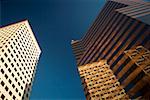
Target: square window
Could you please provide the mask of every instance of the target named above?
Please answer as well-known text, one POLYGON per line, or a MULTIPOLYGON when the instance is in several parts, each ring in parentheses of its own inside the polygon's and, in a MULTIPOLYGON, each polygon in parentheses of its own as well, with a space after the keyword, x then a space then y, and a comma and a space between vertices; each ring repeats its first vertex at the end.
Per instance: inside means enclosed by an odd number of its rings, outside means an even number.
POLYGON ((13 95, 13 99, 15 100, 16 97, 13 95))
POLYGON ((10 53, 10 49, 8 49, 9 54, 10 53))
POLYGON ((10 45, 12 49, 14 48, 12 47, 14 46, 10 45))
POLYGON ((21 96, 21 93, 19 91, 19 96, 21 96))
POLYGON ((6 58, 8 56, 5 52, 4 54, 6 58))
POLYGON ((11 71, 9 67, 8 71, 11 73, 11 71))
POLYGON ((18 71, 17 73, 18 77, 20 75, 18 71))
POLYGON ((18 71, 16 70, 18 69, 14 68, 15 71, 18 71))
POLYGON ((15 86, 16 85, 12 84, 12 87, 15 88, 15 86))
POLYGON ((16 55, 17 58, 20 56, 16 55))
POLYGON ((5 63, 6 64, 4 64, 6 68, 9 66, 5 63))
POLYGON ((9 78, 9 82, 11 85, 12 82, 9 78))
POLYGON ((5 77, 7 80, 8 77, 5 73, 5 77))
POLYGON ((16 87, 16 92, 18 92, 18 89, 16 87))
POLYGON ((28 94, 26 94, 26 97, 28 97, 28 94))
POLYGON ((11 62, 10 58, 8 58, 8 61, 11 62))
POLYGON ((6 85, 5 90, 8 91, 8 87, 6 85))
POLYGON ((22 91, 23 89, 23 87, 21 86, 22 91))
POLYGON ((20 82, 18 82, 19 87, 20 86, 20 82))
POLYGON ((4 86, 6 84, 2 81, 1 80, 1 85, 4 86))
POLYGON ((10 90, 9 93, 10 97, 12 94, 12 92, 10 90))
POLYGON ((14 53, 16 53, 15 49, 14 51, 13 49, 14 53))
POLYGON ((14 41, 13 43, 15 45, 16 45, 14 41))
POLYGON ((2 69, 1 68, 1 73, 4 74, 4 70, 2 69))
POLYGON ((17 78, 15 78, 16 83, 17 82, 17 78))
POLYGON ((11 66, 14 67, 14 65, 15 64, 11 63, 11 66))
POLYGON ((5 97, 2 93, 1 98, 3 100, 5 99, 5 97))
POLYGON ((1 61, 4 62, 4 60, 5 59, 1 58, 1 61))
POLYGON ((14 77, 14 74, 12 72, 12 77, 14 77))
POLYGON ((11 54, 12 59, 13 58, 13 54, 11 54))
POLYGON ((16 59, 13 60, 16 62, 16 59))

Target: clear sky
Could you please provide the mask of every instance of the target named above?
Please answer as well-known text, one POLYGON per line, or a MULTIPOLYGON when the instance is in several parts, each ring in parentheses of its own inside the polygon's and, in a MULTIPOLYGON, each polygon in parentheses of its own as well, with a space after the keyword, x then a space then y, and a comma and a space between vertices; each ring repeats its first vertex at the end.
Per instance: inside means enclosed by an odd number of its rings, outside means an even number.
POLYGON ((1 0, 1 19, 2 25, 7 25, 7 24, 16 22, 24 19, 28 19, 42 50, 41 57, 37 67, 36 77, 35 78, 31 95, 31 100, 69 100, 83 100, 85 99, 80 80, 77 70, 74 57, 72 51, 70 43, 72 39, 80 39, 87 31, 90 26, 93 22, 100 11, 102 6, 104 5, 105 0, 1 0))

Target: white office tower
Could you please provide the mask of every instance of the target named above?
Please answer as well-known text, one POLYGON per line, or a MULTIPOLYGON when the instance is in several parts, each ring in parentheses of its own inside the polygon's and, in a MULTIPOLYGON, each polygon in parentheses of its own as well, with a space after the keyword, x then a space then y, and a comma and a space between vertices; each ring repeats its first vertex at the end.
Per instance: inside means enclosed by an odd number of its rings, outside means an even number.
POLYGON ((30 93, 34 77, 36 69, 37 64, 40 56, 41 51, 39 46, 36 40, 29 24, 27 20, 25 21, 20 22, 10 25, 0 28, 0 100, 28 100, 29 98, 30 93))

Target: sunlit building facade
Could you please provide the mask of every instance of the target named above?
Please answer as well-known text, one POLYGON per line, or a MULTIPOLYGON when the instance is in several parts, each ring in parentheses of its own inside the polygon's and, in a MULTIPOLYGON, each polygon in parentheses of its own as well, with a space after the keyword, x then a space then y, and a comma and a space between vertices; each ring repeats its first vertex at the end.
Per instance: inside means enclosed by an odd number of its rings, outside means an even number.
MULTIPOLYGON (((101 60, 105 59, 116 77, 125 91, 129 98, 134 99, 139 98, 141 99, 150 98, 150 86, 150 82, 146 81, 146 85, 139 85, 142 87, 137 88, 142 80, 149 80, 148 79, 149 75, 144 73, 146 72, 140 68, 146 68, 144 67, 139 67, 142 65, 137 65, 135 61, 129 56, 128 52, 131 50, 135 50, 135 49, 140 47, 145 48, 141 50, 150 50, 150 7, 150 3, 149 2, 145 2, 141 0, 107 0, 107 1, 103 8, 94 22, 87 32, 84 37, 79 40, 83 51, 80 56, 78 56, 77 66, 80 66, 95 62, 96 62, 101 59, 101 60)), ((146 60, 146 61, 143 66, 148 66, 146 67, 149 71, 149 60, 146 60)), ((78 49, 73 48, 73 50, 76 57, 76 50, 78 49)), ((147 59, 150 59, 148 54, 147 59)), ((77 44, 76 47, 78 48, 77 44)), ((74 45, 74 43, 71 44, 74 45)))
POLYGON ((20 22, 11 25, 5 26, 0 28, 0 100, 28 100, 30 95, 31 89, 35 74, 36 70, 36 68, 40 55, 41 51, 39 46, 37 42, 29 24, 27 20, 20 22))
POLYGON ((125 100, 129 99, 128 95, 126 95, 125 91, 122 87, 118 81, 110 68, 111 67, 107 64, 106 60, 101 60, 99 61, 84 65, 78 67, 79 72, 82 84, 84 88, 85 95, 88 100, 90 99, 99 100, 111 100, 120 99, 125 100))

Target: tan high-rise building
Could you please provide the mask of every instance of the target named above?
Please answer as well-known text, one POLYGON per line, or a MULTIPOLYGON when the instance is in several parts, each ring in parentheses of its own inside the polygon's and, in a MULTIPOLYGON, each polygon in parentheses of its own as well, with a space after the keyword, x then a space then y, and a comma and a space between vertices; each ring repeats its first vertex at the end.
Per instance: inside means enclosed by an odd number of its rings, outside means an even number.
POLYGON ((79 71, 82 84, 84 88, 85 95, 87 99, 88 100, 114 100, 119 99, 125 100, 129 99, 128 94, 127 96, 124 89, 123 89, 118 81, 110 68, 111 67, 107 64, 106 60, 101 60, 99 61, 84 65, 78 67, 78 71, 79 71))
POLYGON ((0 100, 28 100, 29 98, 30 93, 32 85, 32 81, 33 82, 37 64, 38 62, 41 51, 39 46, 36 40, 29 24, 27 20, 25 21, 20 22, 10 25, 0 28, 0 100))

